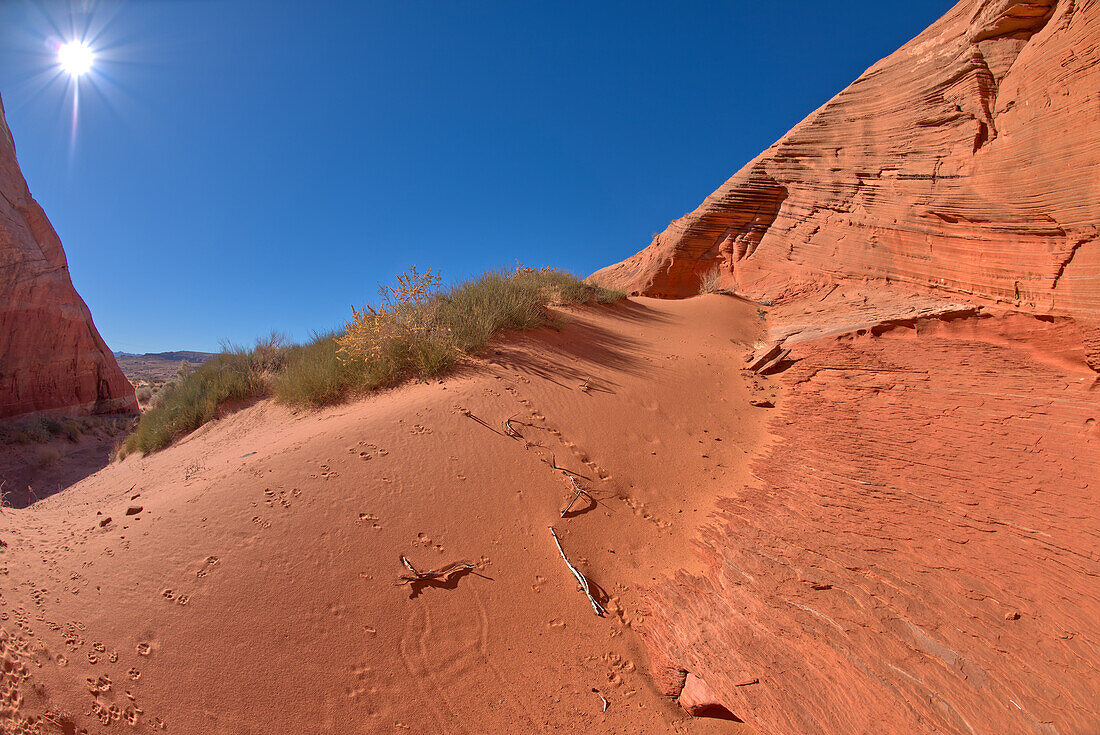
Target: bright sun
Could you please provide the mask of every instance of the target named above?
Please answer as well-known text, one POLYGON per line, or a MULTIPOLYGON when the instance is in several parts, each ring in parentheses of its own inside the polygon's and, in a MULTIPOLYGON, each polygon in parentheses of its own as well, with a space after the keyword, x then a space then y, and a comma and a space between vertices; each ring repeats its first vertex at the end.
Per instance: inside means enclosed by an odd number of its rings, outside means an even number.
POLYGON ((58 50, 58 60, 62 69, 72 77, 78 77, 90 71, 94 60, 95 55, 91 48, 81 41, 71 41, 60 46, 58 50))

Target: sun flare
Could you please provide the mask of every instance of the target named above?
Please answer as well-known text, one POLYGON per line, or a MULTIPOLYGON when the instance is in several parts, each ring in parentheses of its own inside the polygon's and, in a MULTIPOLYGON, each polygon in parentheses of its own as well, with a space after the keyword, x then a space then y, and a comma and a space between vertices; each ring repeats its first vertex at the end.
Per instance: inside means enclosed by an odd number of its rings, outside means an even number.
POLYGON ((58 50, 58 61, 63 71, 74 77, 79 77, 91 70, 95 56, 94 52, 88 45, 81 41, 71 41, 60 46, 58 50))

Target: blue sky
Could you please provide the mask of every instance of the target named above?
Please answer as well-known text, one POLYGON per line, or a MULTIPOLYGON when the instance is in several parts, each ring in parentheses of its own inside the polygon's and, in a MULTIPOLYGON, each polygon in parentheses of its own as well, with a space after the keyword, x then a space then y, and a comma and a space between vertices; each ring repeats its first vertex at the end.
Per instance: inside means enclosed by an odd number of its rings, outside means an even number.
POLYGON ((950 0, 811 2, 490 2, 447 0, 372 1, 133 0, 125 3, 4 0, 0 5, 0 87, 24 176, 63 240, 74 282, 111 348, 134 352, 180 349, 215 350, 222 339, 245 343, 275 328, 297 340, 342 323, 355 305, 373 300, 378 284, 413 264, 439 268, 448 282, 514 263, 557 266, 583 275, 635 252, 806 115, 948 10, 950 0), (50 38, 69 36, 74 25, 98 33, 96 67, 82 80, 75 136, 72 123, 72 87, 57 78, 50 38))

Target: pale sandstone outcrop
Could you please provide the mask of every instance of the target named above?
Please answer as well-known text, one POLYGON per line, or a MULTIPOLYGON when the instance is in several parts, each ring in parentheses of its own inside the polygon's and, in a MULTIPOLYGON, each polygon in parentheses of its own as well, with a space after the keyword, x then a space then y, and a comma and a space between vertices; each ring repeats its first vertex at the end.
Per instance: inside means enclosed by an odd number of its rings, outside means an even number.
POLYGON ((0 418, 39 413, 88 414, 137 413, 134 390, 120 370, 113 355, 96 330, 88 308, 73 287, 61 242, 38 203, 32 198, 17 162, 13 140, 0 104, 0 418))

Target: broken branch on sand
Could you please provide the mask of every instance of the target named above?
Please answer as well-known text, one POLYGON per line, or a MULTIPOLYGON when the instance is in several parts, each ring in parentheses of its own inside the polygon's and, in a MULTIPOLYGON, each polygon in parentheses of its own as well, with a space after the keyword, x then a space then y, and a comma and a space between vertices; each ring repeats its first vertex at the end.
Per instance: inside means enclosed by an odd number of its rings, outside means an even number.
POLYGON ((569 511, 582 494, 594 502, 595 502, 591 495, 587 491, 582 488, 572 476, 567 474, 566 476, 571 483, 575 491, 572 498, 564 510, 561 511, 560 517, 564 518, 569 511))
POLYGON ((581 588, 588 598, 596 614, 601 617, 606 615, 606 611, 592 593, 587 579, 579 570, 570 563, 561 545, 554 528, 550 525, 549 529, 553 537, 559 551, 566 564, 575 577, 581 588))
POLYGON ((400 558, 404 566, 410 571, 411 575, 402 575, 398 585, 411 584, 419 582, 438 580, 446 581, 449 576, 459 571, 466 570, 472 570, 476 568, 474 564, 467 562, 455 562, 437 570, 418 571, 403 554, 400 558))

